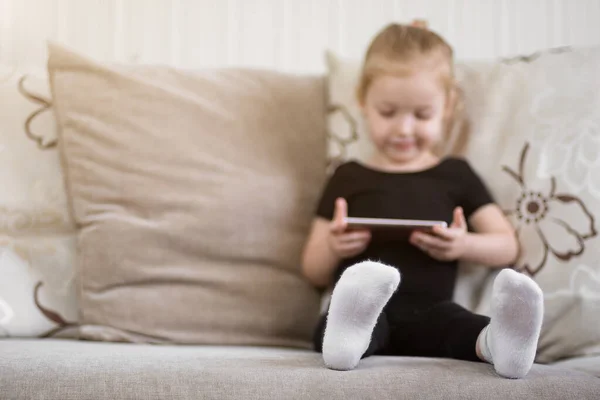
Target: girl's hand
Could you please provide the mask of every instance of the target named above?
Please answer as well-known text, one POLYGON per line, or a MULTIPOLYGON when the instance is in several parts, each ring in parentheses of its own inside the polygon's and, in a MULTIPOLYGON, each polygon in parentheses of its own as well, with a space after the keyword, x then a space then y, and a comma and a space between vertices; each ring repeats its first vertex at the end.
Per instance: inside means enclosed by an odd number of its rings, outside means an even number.
POLYGON ((438 226, 433 228, 433 235, 422 232, 412 232, 409 242, 419 248, 433 258, 442 261, 453 261, 461 258, 464 254, 467 247, 467 240, 468 236, 467 229, 467 225, 462 208, 458 207, 454 209, 453 217, 453 221, 449 228, 438 226))
POLYGON ((371 237, 370 231, 365 229, 348 231, 346 219, 347 215, 347 204, 346 200, 342 198, 337 198, 335 205, 334 216, 330 226, 330 233, 328 239, 329 246, 335 255, 341 259, 355 256, 363 252, 369 244, 371 237))

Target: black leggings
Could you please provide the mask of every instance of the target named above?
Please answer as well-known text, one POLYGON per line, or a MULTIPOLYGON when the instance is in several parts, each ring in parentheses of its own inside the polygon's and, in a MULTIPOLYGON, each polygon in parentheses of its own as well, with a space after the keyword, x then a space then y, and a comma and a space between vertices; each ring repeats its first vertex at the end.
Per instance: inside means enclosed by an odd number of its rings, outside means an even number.
MULTIPOLYGON (((476 354, 475 347, 478 336, 481 331, 490 321, 488 317, 472 313, 455 303, 448 301, 428 306, 405 307, 401 310, 384 309, 378 320, 371 337, 371 343, 362 358, 374 355, 416 356, 450 358, 473 361, 481 361, 476 354)), ((326 324, 326 315, 319 321, 314 338, 315 351, 322 352, 323 337, 326 324)))

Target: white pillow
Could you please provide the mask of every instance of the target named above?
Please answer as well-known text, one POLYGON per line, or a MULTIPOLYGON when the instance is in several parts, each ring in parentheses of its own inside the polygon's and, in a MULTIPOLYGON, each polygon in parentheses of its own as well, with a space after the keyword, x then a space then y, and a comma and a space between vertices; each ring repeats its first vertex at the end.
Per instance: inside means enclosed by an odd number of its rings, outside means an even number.
POLYGON ((73 280, 73 266, 75 254, 74 228, 70 220, 59 157, 56 147, 55 121, 50 106, 48 82, 44 71, 25 71, 0 64, 0 188, 0 293, 0 336, 23 337, 50 335, 57 333, 78 319, 73 280))
MULTIPOLYGON (((566 357, 600 353, 600 248, 597 235, 600 206, 600 84, 600 48, 562 48, 508 60, 472 63, 460 62, 456 65, 457 79, 464 93, 466 111, 471 127, 469 135, 460 134, 459 128, 453 131, 445 152, 465 156, 486 182, 499 204, 509 215, 518 232, 523 251, 516 268, 534 277, 545 293, 545 318, 539 345, 538 362, 548 362, 566 357)), ((343 60, 329 52, 329 157, 331 166, 350 158, 362 158, 370 151, 354 94, 360 66, 359 60, 343 60), (338 144, 353 135, 351 126, 357 126, 355 137, 340 150, 338 144)), ((456 301, 479 313, 485 314, 489 311, 491 284, 495 275, 482 268, 462 266, 455 297, 456 301), (477 289, 482 283, 483 291, 477 289)))

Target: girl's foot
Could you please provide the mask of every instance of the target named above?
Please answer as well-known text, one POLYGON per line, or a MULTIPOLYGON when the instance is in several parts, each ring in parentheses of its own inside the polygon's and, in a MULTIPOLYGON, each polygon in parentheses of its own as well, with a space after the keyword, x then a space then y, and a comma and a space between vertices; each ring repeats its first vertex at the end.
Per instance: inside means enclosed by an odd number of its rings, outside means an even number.
POLYGON ((484 359, 493 364, 497 373, 507 378, 522 378, 528 373, 534 363, 543 317, 543 293, 537 284, 527 276, 510 269, 503 269, 495 279, 492 294, 491 321, 489 325, 483 329, 478 339, 479 347, 484 359))
POLYGON ((323 359, 328 368, 339 370, 350 370, 355 368, 369 345, 376 322, 384 307, 399 285, 400 275, 398 269, 376 262, 366 261, 354 265, 345 270, 335 287, 332 294, 323 343, 323 359))

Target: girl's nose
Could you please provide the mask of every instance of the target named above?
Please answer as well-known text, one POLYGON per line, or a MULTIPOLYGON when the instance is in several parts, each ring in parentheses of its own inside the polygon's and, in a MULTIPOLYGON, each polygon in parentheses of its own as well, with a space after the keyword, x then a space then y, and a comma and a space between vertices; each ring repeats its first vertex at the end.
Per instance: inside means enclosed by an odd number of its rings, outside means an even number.
POLYGON ((403 116, 398 119, 396 126, 396 133, 399 135, 405 136, 409 136, 413 134, 414 128, 414 119, 409 116, 403 116))

